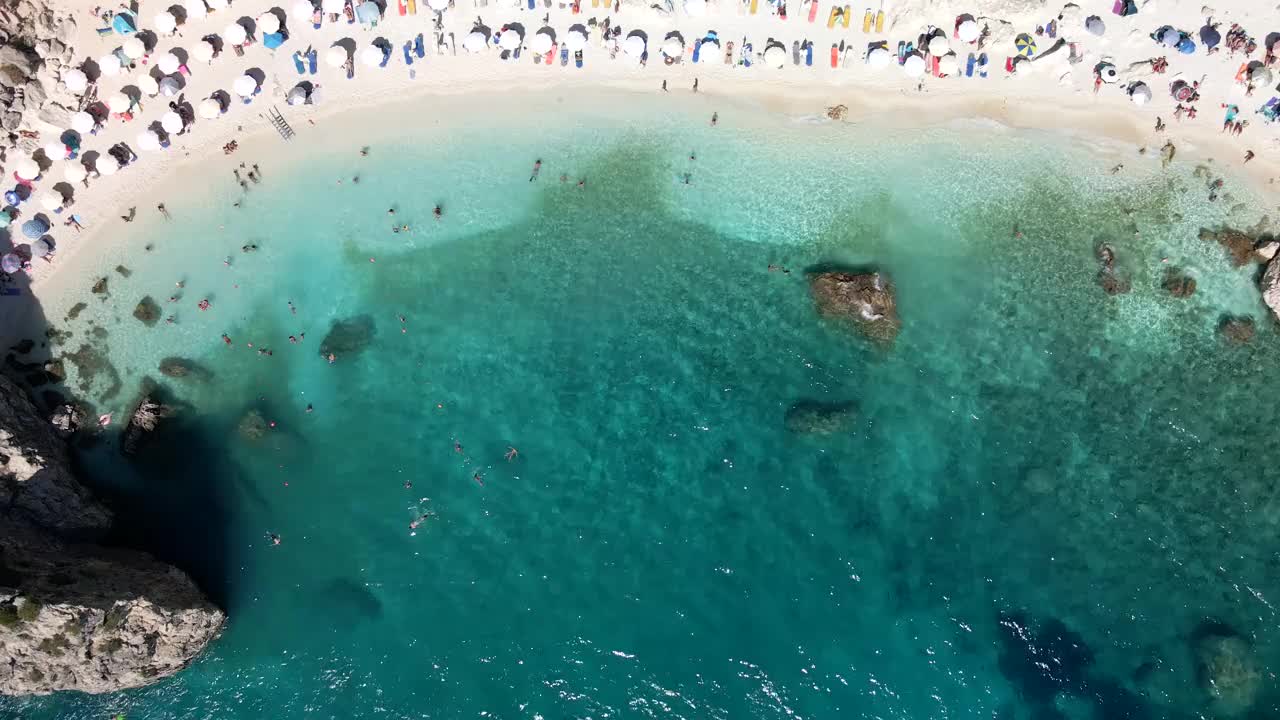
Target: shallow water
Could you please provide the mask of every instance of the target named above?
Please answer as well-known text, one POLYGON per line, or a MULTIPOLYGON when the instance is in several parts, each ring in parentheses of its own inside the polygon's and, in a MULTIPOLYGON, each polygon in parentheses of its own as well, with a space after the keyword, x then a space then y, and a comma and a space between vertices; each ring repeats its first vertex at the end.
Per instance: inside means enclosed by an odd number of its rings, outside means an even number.
MULTIPOLYGON (((106 408, 123 402, 164 355, 186 355, 213 370, 210 383, 165 381, 189 411, 131 465, 106 444, 84 451, 98 485, 125 504, 119 537, 184 565, 232 615, 226 633, 193 668, 154 687, 105 697, 61 696, 1 704, 25 718, 386 717, 1046 717, 1187 717, 1213 709, 1197 683, 1191 640, 1206 619, 1225 623, 1250 639, 1265 668, 1274 668, 1276 494, 1266 392, 1278 379, 1275 335, 1265 322, 1251 346, 1227 347, 1213 332, 1222 313, 1263 315, 1248 271, 1230 269, 1221 250, 1195 237, 1227 209, 1204 203, 1199 181, 1136 161, 1118 177, 1105 173, 1112 160, 1063 137, 959 125, 922 134, 722 113, 721 127, 635 99, 628 112, 530 103, 516 127, 499 115, 474 116, 422 146, 373 141, 369 158, 345 149, 266 174, 237 210, 230 178, 197 206, 171 202, 175 221, 147 226, 157 249, 131 255, 133 273, 71 324, 73 349, 96 323, 125 389, 110 400, 104 376, 84 385, 106 408), (880 265, 895 281, 905 328, 890 351, 817 319, 801 272, 824 263, 880 265), (783 415, 799 399, 856 403, 859 418, 849 436, 819 440, 789 434, 783 415), (317 350, 332 320, 366 315, 376 328, 369 348, 327 364, 317 350), (173 325, 144 330, 128 313, 144 292, 164 301, 177 277, 186 281, 173 325), (1099 240, 1115 244, 1135 290, 1111 299, 1095 283, 1099 240), (1158 287, 1165 259, 1194 273, 1201 289, 1191 300, 1172 300, 1158 287), (262 441, 245 441, 235 429, 250 408, 278 424, 262 441), (1039 659, 1009 637, 1014 622, 1039 631, 1039 659), (407 523, 428 510, 436 513, 412 536, 407 523), (546 162, 536 182, 527 175, 535 157, 546 162)), ((1266 683, 1254 709, 1275 711, 1266 683)))

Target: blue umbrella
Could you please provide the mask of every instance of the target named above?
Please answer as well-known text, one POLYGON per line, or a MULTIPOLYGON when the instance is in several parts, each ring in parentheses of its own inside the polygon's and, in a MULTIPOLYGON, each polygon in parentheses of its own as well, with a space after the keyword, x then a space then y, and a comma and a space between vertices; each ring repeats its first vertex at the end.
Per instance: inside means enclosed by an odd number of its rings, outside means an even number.
POLYGON ((1210 25, 1204 25, 1199 32, 1199 37, 1202 43, 1208 49, 1212 49, 1218 45, 1221 41, 1221 35, 1217 29, 1210 25))
POLYGON ((380 11, 378 6, 373 2, 366 0, 357 7, 356 13, 360 22, 365 23, 376 23, 380 17, 380 11))
POLYGON ((114 17, 112 21, 112 27, 116 33, 127 36, 136 32, 136 27, 135 22, 131 14, 123 12, 118 12, 114 17))
POLYGON ((1188 37, 1182 39, 1176 46, 1177 50, 1182 54, 1193 54, 1196 49, 1196 44, 1188 37))
POLYGON ((11 224, 13 217, 9 210, 7 209, 0 211, 0 228, 7 228, 11 224))
POLYGON ((0 257, 0 267, 5 273, 10 274, 18 272, 22 266, 21 258, 12 253, 8 253, 0 257))
POLYGON ((40 217, 36 217, 23 223, 21 229, 24 236, 33 240, 38 239, 48 232, 50 228, 49 224, 40 217))
POLYGON ((278 32, 274 33, 264 34, 262 38, 262 42, 265 47, 269 49, 275 49, 281 46, 285 40, 283 33, 278 32))
POLYGON ((13 190, 9 190, 4 193, 4 201, 10 205, 16 207, 22 202, 22 198, 13 190))

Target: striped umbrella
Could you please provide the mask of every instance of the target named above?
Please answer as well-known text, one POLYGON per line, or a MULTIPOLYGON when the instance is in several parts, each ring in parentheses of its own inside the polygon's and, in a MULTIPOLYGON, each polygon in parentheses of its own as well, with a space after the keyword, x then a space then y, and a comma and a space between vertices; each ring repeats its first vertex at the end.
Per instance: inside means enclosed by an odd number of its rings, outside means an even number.
POLYGON ((1035 54, 1037 48, 1034 38, 1028 34, 1024 33, 1018 35, 1015 39, 1015 44, 1018 54, 1023 57, 1030 58, 1035 54))

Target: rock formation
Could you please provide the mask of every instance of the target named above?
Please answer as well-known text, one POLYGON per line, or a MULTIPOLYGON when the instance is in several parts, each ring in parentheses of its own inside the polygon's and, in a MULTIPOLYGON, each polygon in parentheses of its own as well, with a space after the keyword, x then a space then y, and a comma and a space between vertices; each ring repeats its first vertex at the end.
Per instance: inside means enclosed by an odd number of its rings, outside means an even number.
POLYGON ((1234 266, 1241 267, 1255 260, 1255 250, 1256 238, 1242 231, 1226 228, 1216 231, 1202 228, 1199 234, 1200 240, 1216 242, 1226 250, 1234 266))
POLYGON ((331 353, 337 358, 344 358, 359 353, 372 342, 375 332, 375 326, 373 318, 367 314, 356 317, 334 321, 329 332, 321 342, 319 352, 322 357, 328 357, 331 353))
POLYGON ((792 405, 786 412, 785 421, 787 429, 793 433, 805 435, 828 436, 850 432, 856 417, 856 409, 854 403, 844 402, 839 403, 805 400, 801 400, 792 405))
POLYGON ((29 153, 55 134, 69 127, 70 114, 78 106, 79 98, 69 93, 58 81, 61 72, 71 68, 77 52, 69 44, 75 34, 77 22, 70 9, 58 8, 37 0, 11 0, 0 5, 0 27, 5 29, 7 40, 0 50, 0 127, 16 141, 16 146, 24 153, 29 153), (44 132, 44 137, 15 136, 18 130, 44 132))
POLYGON ((219 633, 225 616, 206 600, 187 575, 140 552, 95 547, 79 543, 100 538, 109 529, 113 516, 73 477, 66 448, 54 433, 55 427, 72 428, 83 412, 71 405, 55 411, 53 424, 42 418, 26 395, 8 379, 0 375, 0 548, 0 695, 44 694, 62 690, 105 692, 141 686, 170 675, 185 666, 219 633))
POLYGON ((865 336, 883 345, 892 345, 901 327, 901 322, 896 310, 896 300, 892 283, 885 274, 871 271, 863 272, 847 272, 835 271, 809 274, 810 288, 820 316, 846 321, 861 331, 865 336))
POLYGON ((161 314, 161 309, 154 299, 149 296, 145 296, 137 305, 132 313, 134 317, 149 327, 156 325, 160 318, 161 314))
POLYGON ((1175 298, 1186 298, 1194 294, 1197 284, 1195 279, 1178 268, 1167 268, 1161 286, 1175 298))
POLYGON ((202 365, 194 361, 179 357, 166 357, 160 361, 158 368, 160 373, 170 378, 191 380, 199 382, 206 382, 212 379, 213 373, 202 365))
POLYGON ((1229 716, 1242 714, 1252 706, 1262 684, 1262 673, 1257 659, 1249 645, 1244 639, 1235 635, 1211 634, 1199 639, 1195 649, 1202 689, 1212 698, 1216 711, 1229 716))
POLYGON ((241 419, 238 424, 238 433, 245 439, 252 441, 256 441, 262 439, 266 434, 269 428, 267 420, 263 416, 258 410, 254 409, 247 412, 241 419))
POLYGON ((126 425, 122 438, 121 450, 127 455, 134 454, 147 435, 155 430, 159 425, 160 421, 172 415, 174 411, 170 406, 161 403, 154 399, 150 393, 143 395, 137 404, 126 425))
POLYGON ((1131 282, 1127 276, 1116 269, 1116 257, 1114 249, 1108 244, 1103 243, 1098 245, 1095 252, 1100 265, 1099 272, 1097 278, 1100 285, 1108 295, 1115 295, 1127 293, 1131 288, 1131 282))
POLYGON ((1272 260, 1268 265, 1260 280, 1260 289, 1263 301, 1272 312, 1275 317, 1280 318, 1280 260, 1272 260))
POLYGON ((1256 330, 1254 319, 1249 316, 1224 316, 1220 321, 1218 329, 1220 335, 1231 344, 1248 344, 1253 338, 1256 330))

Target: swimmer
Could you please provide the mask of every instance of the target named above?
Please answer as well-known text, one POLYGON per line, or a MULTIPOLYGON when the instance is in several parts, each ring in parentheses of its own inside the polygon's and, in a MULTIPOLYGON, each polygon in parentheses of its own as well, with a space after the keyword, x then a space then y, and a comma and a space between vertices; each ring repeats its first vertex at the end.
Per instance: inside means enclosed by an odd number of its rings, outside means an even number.
POLYGON ((532 173, 529 179, 530 183, 538 177, 542 163, 541 159, 537 159, 534 164, 532 173))
POLYGON ((394 208, 389 208, 387 212, 389 216, 390 215, 394 215, 396 213, 395 212, 394 208))
POLYGON ((711 120, 711 126, 715 127, 717 125, 718 121, 718 113, 713 112, 713 114, 711 120))
POLYGON ((410 228, 407 224, 401 226, 401 231, 403 232, 407 232, 411 229, 410 228))
POLYGON ((228 255, 224 260, 223 262, 224 266, 230 267, 232 258, 228 255))
POLYGON ((221 337, 224 343, 229 346, 232 345, 232 340, 227 334, 223 333, 221 337))
POLYGON ((292 302, 291 301, 287 301, 288 306, 291 312, 291 314, 296 315, 296 308, 292 302))
POLYGON ((354 184, 358 184, 360 179, 358 175, 352 177, 351 182, 354 184))
POLYGON ((577 184, 578 189, 584 189, 585 187, 585 179, 581 179, 577 184))
POLYGON ((560 178, 560 182, 563 183, 567 182, 568 178, 567 174, 561 174, 560 178))
POLYGON ((336 356, 332 353, 330 353, 327 357, 329 364, 334 364, 336 360, 336 356))
POLYGON ((407 489, 412 489, 413 486, 411 481, 406 480, 404 484, 404 488, 407 489))
POLYGON ((273 546, 277 546, 281 544, 281 537, 277 534, 269 532, 265 535, 271 542, 273 546))
POLYGON ((173 324, 176 322, 174 316, 169 316, 167 317, 166 318, 166 323, 169 324, 173 324))
POLYGON ((369 146, 365 146, 360 149, 360 155, 363 157, 368 156, 369 152, 369 146))
POLYGON ((312 413, 313 411, 313 405, 310 403, 308 403, 305 410, 306 413, 312 413))
POLYGON ((297 344, 298 341, 296 336, 294 335, 289 335, 288 338, 291 344, 297 344))
POLYGON ((168 300, 169 303, 175 302, 178 300, 178 296, 170 296, 168 300))
POLYGON ((202 299, 198 304, 199 309, 203 311, 208 310, 211 306, 210 302, 206 299, 202 299))
POLYGON ((513 461, 518 455, 517 449, 512 446, 509 446, 508 451, 504 454, 505 459, 509 462, 513 461))
POLYGON ((461 454, 463 451, 463 447, 459 442, 455 440, 454 443, 454 447, 455 453, 461 454))
POLYGON ((442 208, 440 205, 436 205, 433 211, 433 215, 437 221, 441 219, 442 215, 442 208))
POLYGON ((484 487, 483 476, 480 472, 476 472, 473 476, 473 479, 479 486, 484 487))

